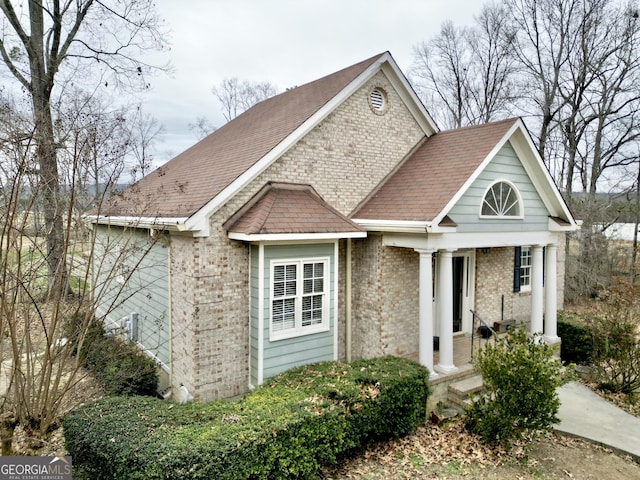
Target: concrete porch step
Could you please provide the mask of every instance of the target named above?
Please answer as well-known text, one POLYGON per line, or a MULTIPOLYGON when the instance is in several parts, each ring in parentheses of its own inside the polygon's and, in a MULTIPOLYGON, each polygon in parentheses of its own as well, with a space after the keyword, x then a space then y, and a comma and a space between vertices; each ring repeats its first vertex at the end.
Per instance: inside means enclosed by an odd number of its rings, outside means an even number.
POLYGON ((477 396, 483 389, 483 380, 481 374, 474 374, 453 383, 448 386, 448 394, 447 396, 450 403, 463 408, 469 407, 473 398, 477 396))

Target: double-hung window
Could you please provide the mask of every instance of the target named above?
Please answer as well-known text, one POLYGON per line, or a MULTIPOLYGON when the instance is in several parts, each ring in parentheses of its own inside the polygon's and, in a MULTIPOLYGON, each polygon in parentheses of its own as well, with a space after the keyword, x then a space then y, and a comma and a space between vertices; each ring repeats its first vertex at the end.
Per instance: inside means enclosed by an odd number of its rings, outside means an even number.
POLYGON ((531 288, 531 249, 527 246, 522 246, 520 253, 520 291, 529 291, 531 288))
POLYGON ((275 261, 271 262, 271 306, 270 339, 276 340, 329 330, 328 288, 329 284, 329 258, 315 258, 297 260, 275 261))
POLYGON ((531 288, 532 259, 530 246, 524 246, 520 247, 515 247, 514 268, 514 292, 529 292, 531 288))

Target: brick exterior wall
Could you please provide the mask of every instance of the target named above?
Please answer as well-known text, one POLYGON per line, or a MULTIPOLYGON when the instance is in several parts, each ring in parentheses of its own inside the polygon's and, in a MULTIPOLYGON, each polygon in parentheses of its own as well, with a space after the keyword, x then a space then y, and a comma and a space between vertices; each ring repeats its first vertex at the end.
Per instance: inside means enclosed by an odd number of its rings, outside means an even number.
MULTIPOLYGON (((504 319, 514 318, 514 297, 521 294, 514 294, 513 289, 514 261, 514 247, 505 247, 503 248, 491 248, 487 253, 477 250, 476 255, 475 311, 482 319, 490 325, 502 318, 502 306, 504 297, 504 319)), ((530 311, 530 301, 526 311, 530 311)), ((529 299, 530 295, 522 293, 529 299)))
POLYGON ((419 254, 413 250, 400 248, 386 247, 383 251, 384 261, 382 270, 381 293, 384 303, 383 315, 380 321, 382 325, 382 338, 383 354, 402 356, 418 356, 419 303, 419 254))
POLYGON ((565 242, 566 234, 564 234, 559 236, 557 252, 557 284, 558 288, 557 299, 557 307, 558 311, 562 310, 564 306, 565 279, 566 267, 566 257, 565 242))
MULTIPOLYGON (((355 93, 249 185, 210 217, 210 237, 193 239, 176 236, 172 237, 172 358, 173 362, 172 383, 175 391, 182 382, 198 401, 238 395, 248 389, 249 361, 249 259, 248 246, 240 242, 229 240, 221 225, 259 190, 268 181, 276 181, 311 184, 325 200, 347 216, 392 170, 419 141, 424 135, 383 74, 379 73, 355 93), (389 109, 385 115, 374 115, 369 106, 368 95, 373 86, 383 87, 388 93, 389 109)), ((376 308, 378 297, 358 299, 363 308, 352 308, 361 317, 356 320, 356 328, 365 329, 357 339, 354 333, 354 345, 371 357, 383 353, 381 326, 371 328, 370 321, 381 322, 381 311, 371 316, 366 314, 368 308, 376 308)), ((339 327, 344 334, 344 254, 341 250, 340 270, 339 327)), ((354 241, 354 257, 382 247, 374 241, 354 241)), ((367 295, 376 295, 376 289, 359 289, 367 295)), ((386 333, 386 338, 395 338, 397 333, 386 333)), ((367 276, 367 272, 358 271, 358 277, 367 276)), ((382 279, 370 279, 373 285, 382 279)), ((342 334, 339 343, 345 343, 342 334)), ((353 285, 362 286, 358 280, 353 285)))
POLYGON ((173 235, 171 239, 169 264, 171 275, 170 281, 171 297, 170 303, 171 313, 171 380, 175 399, 181 382, 192 392, 194 388, 193 377, 195 354, 194 356, 195 334, 194 324, 195 300, 193 293, 195 283, 193 274, 194 256, 193 251, 196 244, 192 238, 173 235))
POLYGON ((355 241, 353 251, 353 282, 354 286, 353 299, 353 358, 369 358, 382 355, 412 356, 418 353, 419 283, 419 256, 414 250, 388 247, 382 247, 381 235, 370 235, 368 239, 355 241))
POLYGON ((352 298, 352 315, 353 319, 352 332, 353 349, 352 354, 354 359, 375 357, 383 354, 381 317, 382 319, 383 306, 380 300, 382 293, 382 259, 383 251, 381 235, 370 234, 368 239, 354 240, 352 248, 352 280, 354 287, 352 298))
MULTIPOLYGON (((514 319, 521 322, 529 322, 531 312, 531 292, 513 292, 514 258, 514 247, 505 247, 503 248, 491 248, 489 252, 484 253, 480 250, 476 251, 475 311, 491 326, 493 322, 502 319, 514 319), (504 295, 504 316, 502 299, 504 295)), ((557 250, 557 309, 562 310, 564 303, 565 251, 563 237, 560 235, 557 250)))

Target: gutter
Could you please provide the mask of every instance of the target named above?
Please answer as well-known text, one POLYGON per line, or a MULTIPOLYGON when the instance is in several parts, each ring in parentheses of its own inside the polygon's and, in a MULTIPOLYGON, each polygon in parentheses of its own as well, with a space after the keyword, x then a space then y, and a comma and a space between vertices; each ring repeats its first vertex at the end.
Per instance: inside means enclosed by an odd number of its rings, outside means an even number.
POLYGON ((103 225, 110 225, 134 228, 157 229, 162 229, 172 231, 188 231, 186 224, 187 217, 153 217, 131 216, 118 216, 96 215, 86 215, 82 218, 88 222, 103 225))

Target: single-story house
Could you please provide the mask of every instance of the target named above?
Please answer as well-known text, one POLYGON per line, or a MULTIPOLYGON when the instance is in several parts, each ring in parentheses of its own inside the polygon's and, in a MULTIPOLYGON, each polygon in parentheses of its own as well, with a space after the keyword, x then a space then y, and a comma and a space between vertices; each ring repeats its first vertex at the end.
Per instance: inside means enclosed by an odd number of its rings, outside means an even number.
POLYGON ((556 313, 563 303, 565 235, 577 225, 541 159, 521 118, 441 132, 390 54, 386 52, 257 104, 128 188, 91 216, 100 246, 93 259, 96 311, 109 328, 123 330, 160 363, 174 395, 182 385, 198 401, 238 395, 291 367, 315 361, 395 355, 414 357, 437 377, 456 373, 454 338, 471 334, 473 311, 488 323, 509 319, 528 321, 531 331, 543 333, 546 342, 557 343, 556 313), (434 353, 434 336, 439 339, 439 351, 434 353))

